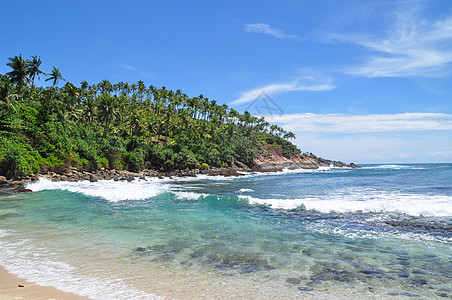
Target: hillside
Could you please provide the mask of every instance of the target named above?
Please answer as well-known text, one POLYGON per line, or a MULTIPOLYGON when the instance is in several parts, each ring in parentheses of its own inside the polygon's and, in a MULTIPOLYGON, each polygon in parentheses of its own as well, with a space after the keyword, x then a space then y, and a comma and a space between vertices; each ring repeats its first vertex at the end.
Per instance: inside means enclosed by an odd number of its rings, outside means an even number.
POLYGON ((190 97, 180 90, 174 91, 164 88, 148 87, 141 81, 131 84, 121 82, 113 84, 106 80, 91 85, 84 81, 78 87, 68 81, 61 88, 57 85, 65 80, 55 66, 49 74, 40 70, 41 61, 37 56, 25 60, 19 55, 7 60, 11 71, 0 75, 0 175, 9 179, 18 178, 33 174, 54 172, 60 174, 66 174, 73 170, 92 173, 102 170, 138 172, 144 170, 168 173, 179 173, 183 170, 196 170, 233 169, 240 165, 242 169, 261 171, 300 167, 314 168, 325 164, 310 154, 304 154, 288 140, 296 138, 294 134, 246 112, 242 114, 226 105, 220 105, 204 96, 190 97), (49 87, 35 86, 35 79, 42 75, 53 84, 49 87))

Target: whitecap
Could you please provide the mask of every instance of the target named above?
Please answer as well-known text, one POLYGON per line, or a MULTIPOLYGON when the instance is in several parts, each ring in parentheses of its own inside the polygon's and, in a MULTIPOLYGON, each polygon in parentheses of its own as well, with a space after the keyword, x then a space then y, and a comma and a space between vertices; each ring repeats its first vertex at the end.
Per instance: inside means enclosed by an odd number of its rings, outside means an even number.
POLYGON ((180 191, 178 192, 172 192, 178 200, 197 200, 201 198, 206 196, 206 194, 191 192, 180 191))
POLYGON ((401 213, 414 216, 426 216, 443 217, 452 216, 452 196, 436 195, 403 194, 380 191, 367 191, 363 190, 353 194, 349 193, 345 193, 330 195, 319 197, 308 197, 296 199, 269 199, 257 198, 247 195, 242 195, 239 197, 246 200, 251 204, 266 205, 276 209, 285 209, 289 210, 304 206, 306 210, 312 210, 324 213, 330 213, 335 212, 339 213, 360 212, 390 212, 401 213))
POLYGON ((238 192, 238 193, 245 192, 254 192, 254 190, 253 189, 245 188, 241 188, 238 192))
POLYGON ((65 190, 93 197, 99 197, 111 202, 115 202, 127 200, 142 200, 154 197, 167 191, 168 191, 169 187, 158 180, 154 178, 146 181, 140 181, 136 180, 129 182, 125 181, 101 180, 94 182, 85 181, 71 182, 64 181, 58 182, 52 181, 41 177, 39 181, 28 184, 27 188, 33 191, 54 190, 65 190))

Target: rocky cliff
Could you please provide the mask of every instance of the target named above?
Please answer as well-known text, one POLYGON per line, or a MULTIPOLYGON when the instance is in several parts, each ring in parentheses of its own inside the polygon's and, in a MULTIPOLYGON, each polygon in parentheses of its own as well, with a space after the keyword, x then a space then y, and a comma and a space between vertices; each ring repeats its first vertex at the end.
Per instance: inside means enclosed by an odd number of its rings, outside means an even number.
POLYGON ((298 155, 290 159, 283 156, 274 155, 274 154, 269 157, 265 157, 261 156, 255 159, 255 164, 252 169, 252 171, 259 172, 274 172, 281 171, 284 169, 294 170, 295 169, 317 169, 321 167, 337 167, 360 168, 356 165, 354 163, 348 164, 342 162, 336 161, 327 160, 322 158, 310 157, 298 155))

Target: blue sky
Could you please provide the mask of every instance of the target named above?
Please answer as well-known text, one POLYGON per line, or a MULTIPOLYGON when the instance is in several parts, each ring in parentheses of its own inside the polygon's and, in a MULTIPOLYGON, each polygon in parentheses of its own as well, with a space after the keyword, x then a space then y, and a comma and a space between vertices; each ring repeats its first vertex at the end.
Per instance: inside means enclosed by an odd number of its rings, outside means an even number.
POLYGON ((43 62, 42 68, 48 72, 55 65, 67 80, 77 85, 84 80, 92 84, 107 79, 113 82, 142 80, 146 83, 175 90, 181 89, 192 97, 202 94, 221 103, 225 103, 241 111, 266 114, 268 119, 297 134, 295 142, 301 149, 326 158, 359 163, 420 162, 452 162, 452 0, 415 1, 377 0, 231 1, 131 1, 4 1, 0 2, 2 37, 0 52, 0 73, 8 73, 7 58, 20 54, 24 57, 39 55, 43 62), (279 110, 265 110, 265 99, 279 110))

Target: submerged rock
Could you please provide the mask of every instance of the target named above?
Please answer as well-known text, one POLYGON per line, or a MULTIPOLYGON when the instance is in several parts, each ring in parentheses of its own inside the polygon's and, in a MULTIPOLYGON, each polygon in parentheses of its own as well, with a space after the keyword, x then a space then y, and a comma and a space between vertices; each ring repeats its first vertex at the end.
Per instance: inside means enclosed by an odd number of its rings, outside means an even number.
POLYGON ((285 281, 288 283, 293 284, 295 285, 300 283, 302 281, 298 278, 289 278, 285 281))
POLYGON ((410 293, 411 292, 391 292, 386 295, 394 296, 398 296, 415 297, 420 297, 419 295, 410 293))
POLYGON ((214 264, 216 269, 239 269, 241 273, 249 273, 265 269, 265 270, 274 269, 269 264, 267 260, 256 256, 257 255, 242 253, 212 253, 207 256, 206 262, 210 264, 214 264))
POLYGON ((420 278, 413 278, 415 279, 411 279, 410 281, 413 285, 417 286, 421 286, 427 284, 428 282, 427 280, 420 278))
POLYGON ((32 192, 32 190, 28 189, 23 186, 18 186, 20 187, 15 187, 17 188, 13 189, 14 192, 19 193, 32 192))
POLYGON ((297 290, 304 291, 312 291, 315 289, 312 287, 301 286, 297 288, 299 289, 297 290))

